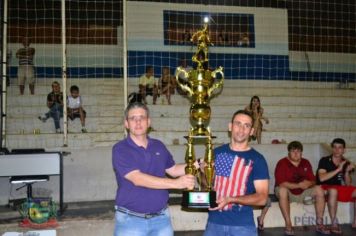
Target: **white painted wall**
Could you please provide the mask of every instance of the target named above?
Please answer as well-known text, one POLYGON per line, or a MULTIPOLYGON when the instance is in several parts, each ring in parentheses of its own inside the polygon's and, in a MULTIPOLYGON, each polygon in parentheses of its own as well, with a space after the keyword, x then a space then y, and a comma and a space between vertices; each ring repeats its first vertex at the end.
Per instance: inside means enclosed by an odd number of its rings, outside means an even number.
MULTIPOLYGON (((118 33, 118 41, 117 45, 75 44, 67 44, 67 66, 70 67, 121 67, 123 63, 122 62, 122 27, 118 27, 117 31, 118 33)), ((42 67, 61 67, 62 63, 62 44, 31 44, 30 46, 36 49, 35 50, 34 65, 42 67)), ((18 60, 16 57, 16 51, 24 45, 17 43, 8 45, 8 50, 11 50, 10 66, 18 66, 18 60)))
POLYGON ((219 13, 250 14, 254 14, 256 43, 256 48, 233 48, 211 47, 210 53, 239 53, 256 54, 279 55, 288 55, 288 30, 287 11, 282 9, 223 6, 188 4, 173 4, 129 1, 127 6, 128 10, 127 25, 128 23, 128 50, 156 51, 183 51, 190 52, 190 46, 178 46, 164 45, 163 11, 167 10, 197 12, 219 13))
POLYGON ((331 53, 319 52, 311 52, 289 51, 289 65, 291 71, 318 72, 333 72, 356 73, 356 54, 331 53), (310 71, 308 71, 308 61, 309 59, 310 71))

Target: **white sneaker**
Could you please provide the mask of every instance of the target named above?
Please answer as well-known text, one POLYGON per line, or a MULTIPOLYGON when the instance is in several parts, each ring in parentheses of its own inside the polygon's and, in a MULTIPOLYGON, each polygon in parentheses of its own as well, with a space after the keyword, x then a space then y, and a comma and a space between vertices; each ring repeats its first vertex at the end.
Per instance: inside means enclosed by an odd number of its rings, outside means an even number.
POLYGON ((60 129, 56 129, 56 133, 62 133, 60 129))

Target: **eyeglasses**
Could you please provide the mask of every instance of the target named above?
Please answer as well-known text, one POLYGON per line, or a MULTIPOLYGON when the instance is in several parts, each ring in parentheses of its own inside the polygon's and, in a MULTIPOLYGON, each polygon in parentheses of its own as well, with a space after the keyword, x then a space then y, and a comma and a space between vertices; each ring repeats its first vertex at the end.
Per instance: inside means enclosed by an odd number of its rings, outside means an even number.
POLYGON ((147 120, 147 116, 142 115, 140 116, 132 116, 127 118, 127 120, 133 122, 134 121, 135 122, 139 121, 143 121, 147 120))

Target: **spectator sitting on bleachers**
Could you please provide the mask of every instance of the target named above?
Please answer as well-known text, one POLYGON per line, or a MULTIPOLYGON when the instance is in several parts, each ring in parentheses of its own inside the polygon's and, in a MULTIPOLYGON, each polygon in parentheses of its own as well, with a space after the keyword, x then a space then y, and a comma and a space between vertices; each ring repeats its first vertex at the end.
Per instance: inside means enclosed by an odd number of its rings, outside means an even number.
POLYGON ((147 65, 145 74, 142 75, 139 79, 139 93, 142 95, 143 101, 147 105, 146 96, 149 95, 153 96, 153 105, 157 104, 156 103, 157 98, 158 94, 158 89, 156 80, 154 77, 154 70, 153 66, 148 66, 147 65))
POLYGON ((246 106, 245 110, 251 113, 253 117, 254 121, 253 127, 254 129, 254 131, 251 137, 253 141, 257 139, 257 143, 260 144, 261 144, 261 142, 263 126, 262 120, 263 120, 267 123, 266 124, 270 123, 268 118, 264 116, 264 110, 261 105, 260 98, 257 96, 253 96, 250 101, 250 105, 246 106))
POLYGON ((47 97, 47 106, 50 110, 46 113, 45 113, 44 117, 39 116, 38 118, 43 122, 45 122, 51 117, 53 118, 56 131, 56 133, 61 133, 60 126, 60 118, 63 117, 63 94, 60 90, 60 84, 56 81, 55 80, 52 84, 52 92, 49 93, 47 97))
POLYGON ((315 199, 316 223, 316 232, 323 234, 330 234, 330 232, 323 223, 324 208, 325 202, 324 192, 322 188, 315 184, 315 176, 310 163, 307 159, 302 158, 303 146, 299 141, 294 141, 288 144, 288 156, 281 159, 278 162, 275 169, 275 193, 279 201, 280 209, 285 221, 285 235, 295 235, 294 233, 290 216, 290 202, 297 202, 307 204, 312 204, 314 197, 315 199))
POLYGON ((330 229, 332 233, 337 234, 343 234, 337 220, 336 216, 338 201, 343 202, 354 202, 354 217, 353 221, 352 228, 356 229, 356 187, 351 185, 352 180, 350 174, 354 169, 354 165, 344 158, 343 154, 345 153, 346 144, 344 140, 340 138, 337 138, 332 141, 331 145, 332 149, 332 155, 321 158, 318 165, 317 176, 317 184, 320 184, 323 189, 327 191, 328 197, 328 203, 329 213, 332 225, 330 229))
POLYGON ((161 94, 165 94, 167 99, 168 104, 171 105, 171 95, 175 93, 176 82, 174 77, 170 74, 170 70, 169 67, 163 67, 162 72, 161 78, 159 79, 158 86, 160 93, 161 94))
POLYGON ((80 118, 81 123, 82 127, 81 131, 84 133, 88 132, 87 131, 85 127, 85 125, 86 111, 83 109, 82 104, 82 99, 79 93, 79 89, 78 86, 74 85, 72 87, 71 85, 70 92, 71 94, 72 95, 68 96, 67 103, 67 109, 68 115, 67 113, 69 119, 73 120, 78 117, 80 118))

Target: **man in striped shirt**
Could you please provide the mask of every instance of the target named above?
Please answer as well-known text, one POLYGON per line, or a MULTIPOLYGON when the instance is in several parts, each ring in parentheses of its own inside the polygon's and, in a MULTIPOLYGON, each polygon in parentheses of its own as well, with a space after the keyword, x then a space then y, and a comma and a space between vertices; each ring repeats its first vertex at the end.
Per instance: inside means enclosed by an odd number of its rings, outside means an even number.
POLYGON ((34 92, 35 82, 34 69, 33 60, 35 52, 35 48, 29 47, 30 43, 28 38, 24 37, 22 42, 24 47, 19 49, 16 53, 16 57, 19 59, 18 76, 18 83, 20 91, 20 94, 23 95, 24 93, 24 88, 26 79, 28 80, 30 92, 33 96, 34 92))
POLYGON ((269 175, 268 168, 265 158, 248 144, 249 138, 253 133, 253 119, 250 113, 243 110, 235 112, 229 125, 229 130, 231 133, 230 143, 220 146, 214 150, 215 158, 215 177, 214 188, 217 193, 217 207, 210 209, 208 221, 204 236, 226 235, 251 236, 257 236, 257 232, 253 217, 253 210, 252 206, 265 206, 268 196, 269 175))

